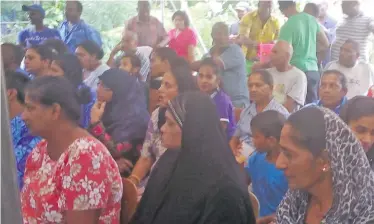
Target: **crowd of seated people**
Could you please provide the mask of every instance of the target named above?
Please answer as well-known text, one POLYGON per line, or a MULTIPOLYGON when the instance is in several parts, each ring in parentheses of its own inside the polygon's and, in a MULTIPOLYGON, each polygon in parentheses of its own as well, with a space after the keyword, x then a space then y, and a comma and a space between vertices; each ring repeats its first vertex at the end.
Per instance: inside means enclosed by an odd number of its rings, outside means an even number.
POLYGON ((275 3, 271 1, 259 1, 257 10, 251 9, 242 1, 237 6, 239 21, 229 26, 223 21, 215 23, 211 28, 212 46, 202 58, 195 58, 197 39, 186 12, 177 10, 171 18, 175 28, 167 32, 160 21, 151 15, 151 4, 147 1, 138 1, 137 15, 127 21, 120 41, 109 53, 105 63, 100 33, 81 19, 83 5, 78 1, 66 1, 65 19, 56 30, 44 25, 45 11, 40 5, 23 6, 22 10, 28 12, 33 29, 28 28, 19 33, 18 44, 2 43, 1 49, 12 139, 24 223, 106 223, 161 224, 170 223, 307 224, 324 223, 360 224, 374 223, 374 72, 366 57, 367 37, 374 29, 374 20, 362 13, 360 0, 343 1, 342 12, 348 16, 338 26, 326 13, 328 1, 320 0, 306 5, 304 12, 299 12, 295 1, 278 1, 279 9, 288 19, 284 25, 271 13, 275 3))

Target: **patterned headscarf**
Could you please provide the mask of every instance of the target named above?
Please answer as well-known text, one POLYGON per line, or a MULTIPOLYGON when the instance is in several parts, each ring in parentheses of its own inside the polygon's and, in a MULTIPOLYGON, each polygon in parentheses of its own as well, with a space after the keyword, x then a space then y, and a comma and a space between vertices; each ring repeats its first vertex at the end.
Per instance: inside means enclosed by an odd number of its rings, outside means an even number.
MULTIPOLYGON (((357 224, 372 223, 369 221, 374 221, 374 173, 370 168, 368 160, 362 147, 349 128, 335 113, 325 108, 319 108, 323 114, 325 122, 326 140, 326 147, 332 172, 333 186, 333 203, 331 208, 322 220, 321 224, 357 224)), ((300 190, 289 190, 278 208, 277 215, 277 223, 282 224, 304 224, 308 207, 308 200, 309 196, 307 192, 300 190)))

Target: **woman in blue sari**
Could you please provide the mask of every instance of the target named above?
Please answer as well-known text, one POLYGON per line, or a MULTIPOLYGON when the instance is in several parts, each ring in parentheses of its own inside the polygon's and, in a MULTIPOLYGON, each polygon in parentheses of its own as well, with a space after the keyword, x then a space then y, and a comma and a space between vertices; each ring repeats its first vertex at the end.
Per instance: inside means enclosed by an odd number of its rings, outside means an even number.
POLYGON ((57 58, 53 60, 51 66, 50 71, 51 69, 51 75, 63 75, 80 91, 85 93, 87 101, 87 103, 82 105, 81 124, 80 122, 82 128, 88 128, 90 123, 90 112, 93 105, 96 99, 96 93, 83 83, 83 70, 81 65, 77 57, 73 54, 67 53, 69 54, 64 54, 57 56, 57 58))

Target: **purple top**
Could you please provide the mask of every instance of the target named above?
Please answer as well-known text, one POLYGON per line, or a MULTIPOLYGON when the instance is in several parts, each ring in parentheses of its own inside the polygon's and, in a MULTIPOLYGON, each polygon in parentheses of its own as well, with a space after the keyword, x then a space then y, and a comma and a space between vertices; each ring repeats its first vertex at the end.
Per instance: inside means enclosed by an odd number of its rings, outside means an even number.
POLYGON ((211 96, 211 97, 216 105, 218 114, 220 118, 220 121, 223 121, 228 123, 227 125, 226 132, 229 139, 233 136, 236 127, 234 113, 234 108, 232 103, 228 95, 221 90, 219 90, 214 92, 211 96))

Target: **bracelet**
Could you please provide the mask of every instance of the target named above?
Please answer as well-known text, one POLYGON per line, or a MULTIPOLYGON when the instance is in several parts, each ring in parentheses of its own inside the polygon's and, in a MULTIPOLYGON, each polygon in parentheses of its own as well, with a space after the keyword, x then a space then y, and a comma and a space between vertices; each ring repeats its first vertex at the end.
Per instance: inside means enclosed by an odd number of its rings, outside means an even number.
POLYGON ((131 175, 130 175, 128 179, 132 179, 136 181, 138 183, 134 184, 136 183, 133 184, 138 185, 140 182, 140 178, 133 174, 131 175))
POLYGON ((91 133, 92 134, 97 138, 104 134, 105 132, 104 133, 104 128, 100 121, 98 122, 96 122, 92 124, 89 128, 89 130, 91 133))
POLYGON ((93 123, 92 123, 88 126, 91 128, 93 128, 98 125, 101 121, 99 121, 101 120, 97 121, 93 123))

